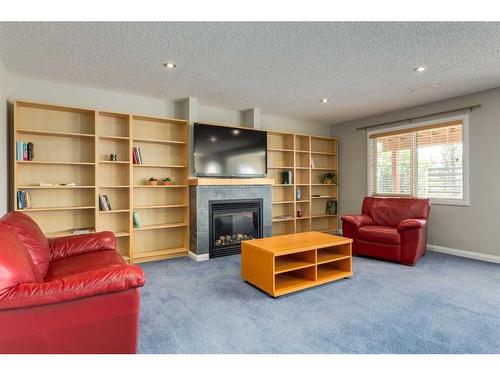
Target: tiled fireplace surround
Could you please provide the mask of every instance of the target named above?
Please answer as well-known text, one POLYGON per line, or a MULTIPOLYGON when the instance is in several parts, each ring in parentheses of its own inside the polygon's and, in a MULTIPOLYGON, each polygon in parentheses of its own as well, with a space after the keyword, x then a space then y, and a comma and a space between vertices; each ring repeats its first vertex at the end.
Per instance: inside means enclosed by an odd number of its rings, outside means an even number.
POLYGON ((200 185, 190 186, 189 190, 190 208, 190 256, 198 260, 207 260, 209 252, 209 202, 214 201, 243 199, 263 199, 262 213, 263 217, 263 226, 262 231, 264 238, 272 235, 272 188, 270 184, 265 185, 200 185))

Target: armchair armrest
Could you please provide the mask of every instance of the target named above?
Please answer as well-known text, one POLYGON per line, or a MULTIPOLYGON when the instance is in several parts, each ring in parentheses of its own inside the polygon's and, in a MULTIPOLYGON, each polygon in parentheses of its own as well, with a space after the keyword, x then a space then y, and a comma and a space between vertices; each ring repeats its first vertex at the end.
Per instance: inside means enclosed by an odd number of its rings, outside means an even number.
POLYGON ((4 290, 0 295, 0 310, 4 309, 19 308, 58 303, 82 298, 91 296, 117 292, 143 286, 145 282, 143 271, 140 267, 129 265, 113 265, 105 268, 72 275, 56 279, 49 282, 39 283, 26 283, 4 290))
POLYGON ((400 233, 404 231, 409 230, 424 228, 427 224, 427 220, 425 219, 406 219, 399 223, 397 229, 400 233))
POLYGON ((116 238, 112 232, 105 231, 96 233, 77 235, 51 239, 48 241, 51 249, 51 255, 50 260, 52 261, 63 258, 101 250, 116 250, 116 238))
POLYGON ((353 225, 357 228, 367 225, 372 225, 374 220, 370 217, 366 215, 345 215, 341 217, 341 221, 347 222, 353 225))

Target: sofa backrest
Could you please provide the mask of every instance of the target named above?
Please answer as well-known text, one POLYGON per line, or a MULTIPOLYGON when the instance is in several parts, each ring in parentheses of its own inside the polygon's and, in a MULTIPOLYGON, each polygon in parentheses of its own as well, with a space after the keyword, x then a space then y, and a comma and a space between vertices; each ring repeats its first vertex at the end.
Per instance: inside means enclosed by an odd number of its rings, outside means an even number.
POLYGON ((50 256, 50 247, 47 239, 34 220, 30 217, 20 212, 9 212, 0 219, 0 227, 2 226, 14 233, 25 247, 29 253, 35 266, 43 279, 46 275, 49 264, 50 256))
POLYGON ((402 221, 408 219, 428 218, 431 204, 429 199, 405 198, 391 198, 365 197, 363 203, 362 210, 362 214, 369 216, 373 219, 376 225, 379 225, 395 227, 402 221))
POLYGON ((0 226, 0 294, 5 290, 23 283, 27 283, 42 282, 41 278, 27 250, 14 233, 4 227, 0 226))

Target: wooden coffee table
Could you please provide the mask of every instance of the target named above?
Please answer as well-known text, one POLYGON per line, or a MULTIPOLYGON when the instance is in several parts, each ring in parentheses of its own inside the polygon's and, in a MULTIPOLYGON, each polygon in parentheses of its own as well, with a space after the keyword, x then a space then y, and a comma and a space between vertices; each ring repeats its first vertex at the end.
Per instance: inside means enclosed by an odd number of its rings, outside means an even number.
POLYGON ((277 236, 241 242, 241 276, 243 280, 252 284, 270 295, 275 297, 352 276, 352 239, 327 234, 319 232, 306 232, 294 234, 277 236))

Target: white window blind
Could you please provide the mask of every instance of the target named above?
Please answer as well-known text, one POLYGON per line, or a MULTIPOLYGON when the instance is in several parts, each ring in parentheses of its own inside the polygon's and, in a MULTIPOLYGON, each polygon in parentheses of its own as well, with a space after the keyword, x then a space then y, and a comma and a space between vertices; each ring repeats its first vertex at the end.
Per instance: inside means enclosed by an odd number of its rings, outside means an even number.
POLYGON ((402 129, 394 131, 380 132, 369 135, 369 162, 370 194, 382 196, 409 196, 426 197, 447 200, 464 200, 464 142, 463 121, 457 120, 419 127, 402 129))

